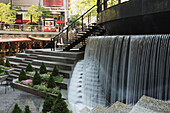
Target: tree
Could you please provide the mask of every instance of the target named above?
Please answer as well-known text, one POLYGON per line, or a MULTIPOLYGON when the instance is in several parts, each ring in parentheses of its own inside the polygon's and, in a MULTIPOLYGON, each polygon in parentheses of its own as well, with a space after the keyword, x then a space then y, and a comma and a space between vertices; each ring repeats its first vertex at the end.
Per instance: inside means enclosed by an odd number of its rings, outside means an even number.
POLYGON ((1 67, 0 68, 0 73, 4 72, 3 71, 1 67))
POLYGON ((0 61, 0 65, 6 66, 5 65, 5 63, 3 57, 1 57, 0 61))
POLYGON ((47 73, 47 70, 45 65, 44 62, 42 62, 40 68, 40 74, 44 74, 47 73))
POLYGON ((14 23, 16 19, 16 10, 14 9, 10 9, 11 6, 9 2, 9 4, 1 3, 0 4, 0 21, 6 23, 10 24, 8 23, 14 23))
MULTIPOLYGON (((32 5, 28 10, 28 16, 27 14, 28 18, 31 18, 31 14, 32 16, 32 21, 36 23, 38 23, 39 17, 42 16, 42 12, 39 10, 39 6, 37 5, 32 5)), ((30 23, 30 22, 29 21, 29 23, 30 23)))
POLYGON ((66 102, 62 99, 62 97, 61 93, 59 93, 57 98, 55 102, 54 103, 54 104, 51 109, 51 113, 69 113, 69 110, 68 110, 66 102))
POLYGON ((52 107, 54 102, 54 98, 52 97, 48 94, 47 95, 44 102, 42 111, 43 113, 47 113, 47 112, 51 111, 51 107, 52 107))
POLYGON ((40 76, 38 72, 37 73, 37 69, 36 72, 33 78, 33 85, 37 85, 41 84, 42 81, 40 76))
POLYGON ((56 86, 56 84, 54 80, 52 75, 51 74, 47 84, 47 88, 55 88, 56 86))
POLYGON ((19 77, 19 81, 26 80, 27 78, 26 74, 23 68, 20 72, 19 77))
POLYGON ((11 65, 8 59, 6 59, 6 62, 5 66, 10 67, 11 67, 11 65))
POLYGON ((77 12, 77 14, 82 14, 86 12, 88 10, 93 6, 96 4, 96 0, 75 0, 71 2, 71 11, 77 12))
POLYGON ((31 113, 31 112, 28 105, 27 106, 26 104, 24 113, 31 113))
MULTIPOLYGON (((74 14, 76 15, 71 15, 70 18, 70 22, 73 22, 77 20, 80 16, 79 14, 74 14)), ((76 28, 81 25, 81 22, 79 21, 75 22, 77 23, 73 23, 75 24, 71 26, 72 29, 76 28)))
POLYGON ((14 107, 14 108, 11 113, 22 113, 22 111, 20 107, 19 107, 17 103, 16 103, 14 107))
POLYGON ((49 17, 50 13, 51 12, 47 9, 43 7, 40 7, 40 11, 42 12, 42 16, 45 20, 45 18, 49 17))
POLYGON ((32 72, 33 71, 33 67, 32 67, 31 63, 28 63, 27 67, 26 68, 26 72, 29 72, 27 71, 32 72))
POLYGON ((55 66, 57 65, 55 65, 52 72, 52 76, 59 76, 59 71, 57 67, 55 66))

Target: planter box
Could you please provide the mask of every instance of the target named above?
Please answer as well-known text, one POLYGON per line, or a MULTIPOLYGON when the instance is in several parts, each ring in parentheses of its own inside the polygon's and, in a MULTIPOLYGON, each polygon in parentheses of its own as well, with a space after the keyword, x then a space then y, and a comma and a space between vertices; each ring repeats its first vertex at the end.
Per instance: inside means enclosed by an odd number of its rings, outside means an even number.
MULTIPOLYGON (((60 87, 60 89, 67 89, 67 84, 60 82, 55 81, 56 85, 60 87)), ((33 79, 33 76, 31 76, 27 74, 27 77, 31 79, 33 79)), ((47 80, 46 79, 42 79, 42 81, 47 82, 47 80)))
MULTIPOLYGON (((12 87, 26 92, 39 96, 43 98, 45 98, 47 93, 46 93, 42 91, 40 91, 31 87, 21 84, 17 83, 11 83, 12 87)), ((50 94, 52 97, 57 98, 57 95, 55 94, 49 93, 47 94, 50 94)))

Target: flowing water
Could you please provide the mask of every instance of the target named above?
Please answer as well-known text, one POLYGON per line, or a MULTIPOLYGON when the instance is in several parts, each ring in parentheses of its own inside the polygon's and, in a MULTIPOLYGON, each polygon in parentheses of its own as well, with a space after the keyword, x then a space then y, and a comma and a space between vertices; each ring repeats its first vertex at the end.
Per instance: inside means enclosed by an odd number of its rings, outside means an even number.
POLYGON ((73 113, 79 113, 80 110, 86 106, 83 105, 82 90, 82 83, 83 71, 83 67, 84 61, 82 60, 78 62, 76 63, 78 64, 76 64, 73 72, 72 75, 70 82, 68 93, 68 99, 72 109, 73 113))
MULTIPOLYGON (((76 86, 72 95, 76 98, 74 103, 82 103, 85 105, 92 107, 96 106, 98 104, 105 106, 111 106, 114 102, 118 101, 134 105, 139 99, 143 95, 151 96, 152 97, 163 100, 170 100, 170 39, 170 35, 135 35, 133 36, 104 36, 90 37, 86 46, 84 61, 84 66, 80 68, 83 69, 83 75, 80 74, 74 75, 74 71, 72 78, 75 77, 76 82, 75 80, 74 84, 80 80, 81 80, 81 86, 79 85, 76 86)), ((72 86, 70 82, 70 87, 72 86)))

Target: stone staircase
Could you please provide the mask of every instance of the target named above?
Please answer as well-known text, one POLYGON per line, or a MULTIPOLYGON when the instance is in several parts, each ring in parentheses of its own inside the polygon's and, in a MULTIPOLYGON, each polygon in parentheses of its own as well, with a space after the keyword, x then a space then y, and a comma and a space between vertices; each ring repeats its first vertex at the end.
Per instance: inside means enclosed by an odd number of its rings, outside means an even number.
POLYGON ((61 92, 66 99, 67 99, 67 86, 69 82, 69 79, 72 73, 74 66, 78 60, 83 59, 84 55, 84 52, 64 52, 60 50, 54 51, 49 50, 51 49, 36 49, 34 50, 25 50, 25 53, 17 53, 16 56, 7 57, 9 60, 12 66, 14 67, 12 72, 9 77, 14 78, 18 78, 19 73, 20 75, 20 71, 23 67, 25 69, 28 64, 28 63, 32 63, 32 67, 35 69, 39 70, 41 63, 44 62, 48 71, 52 71, 55 64, 58 68, 61 75, 62 74, 64 77, 63 82, 59 83, 58 81, 57 86, 58 84, 61 88, 61 92))
POLYGON ((123 103, 119 102, 118 101, 111 106, 112 107, 106 108, 100 105, 98 105, 91 110, 90 110, 87 108, 82 109, 80 112, 81 113, 170 113, 170 103, 160 100, 156 99, 146 96, 142 96, 138 102, 133 106, 129 106, 123 103))

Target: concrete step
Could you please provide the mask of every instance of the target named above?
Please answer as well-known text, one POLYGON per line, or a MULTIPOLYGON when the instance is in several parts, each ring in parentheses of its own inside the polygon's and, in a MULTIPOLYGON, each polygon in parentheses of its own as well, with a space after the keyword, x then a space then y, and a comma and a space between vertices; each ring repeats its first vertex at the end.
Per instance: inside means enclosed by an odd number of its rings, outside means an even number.
POLYGON ((19 76, 14 74, 10 74, 9 77, 14 78, 18 78, 19 76))
POLYGON ((66 89, 61 89, 62 98, 66 99, 67 101, 68 99, 68 93, 66 89))
POLYGON ((117 101, 116 103, 115 103, 104 112, 105 113, 129 113, 131 110, 133 108, 123 103, 117 101))
POLYGON ((67 88, 69 81, 69 79, 65 78, 64 77, 63 82, 56 82, 57 85, 61 87, 60 88, 64 89, 68 89, 67 88))
POLYGON ((9 56, 11 57, 5 57, 11 62, 21 62, 25 60, 26 59, 14 56, 9 56))
POLYGON ((16 57, 23 58, 38 59, 37 58, 37 54, 32 54, 22 53, 18 53, 17 52, 16 57))
POLYGON ((23 53, 16 53, 15 55, 17 56, 15 57, 26 58, 30 55, 29 54, 23 53))
POLYGON ((138 102, 137 103, 132 109, 129 113, 170 113, 170 103, 160 100, 156 99, 146 96, 142 96, 138 102))
POLYGON ((83 58, 84 54, 84 52, 70 52, 60 51, 62 50, 58 51, 48 51, 42 50, 38 49, 40 50, 27 50, 28 51, 34 51, 31 53, 35 54, 40 55, 40 53, 38 53, 41 52, 41 56, 42 55, 55 56, 64 57, 66 57, 69 58, 67 57, 72 58, 78 58, 76 57, 81 58, 79 57, 83 58), (37 51, 38 51, 37 53, 36 51, 37 51))
POLYGON ((90 112, 91 113, 104 113, 106 110, 106 108, 100 105, 97 105, 97 106, 93 108, 90 112))
POLYGON ((46 67, 53 68, 55 64, 57 66, 59 70, 63 70, 72 71, 74 64, 69 64, 58 62, 45 61, 41 60, 33 60, 32 63, 32 65, 39 66, 40 66, 43 61, 44 63, 46 66, 46 67))
POLYGON ((20 74, 20 70, 15 70, 11 72, 13 73, 11 74, 18 75, 20 74))
POLYGON ((38 59, 41 60, 47 61, 60 62, 71 64, 74 64, 75 60, 75 58, 64 57, 52 56, 42 55, 38 55, 38 59))
POLYGON ((18 62, 14 62, 10 61, 10 63, 12 67, 16 67, 20 65, 20 63, 18 62))

